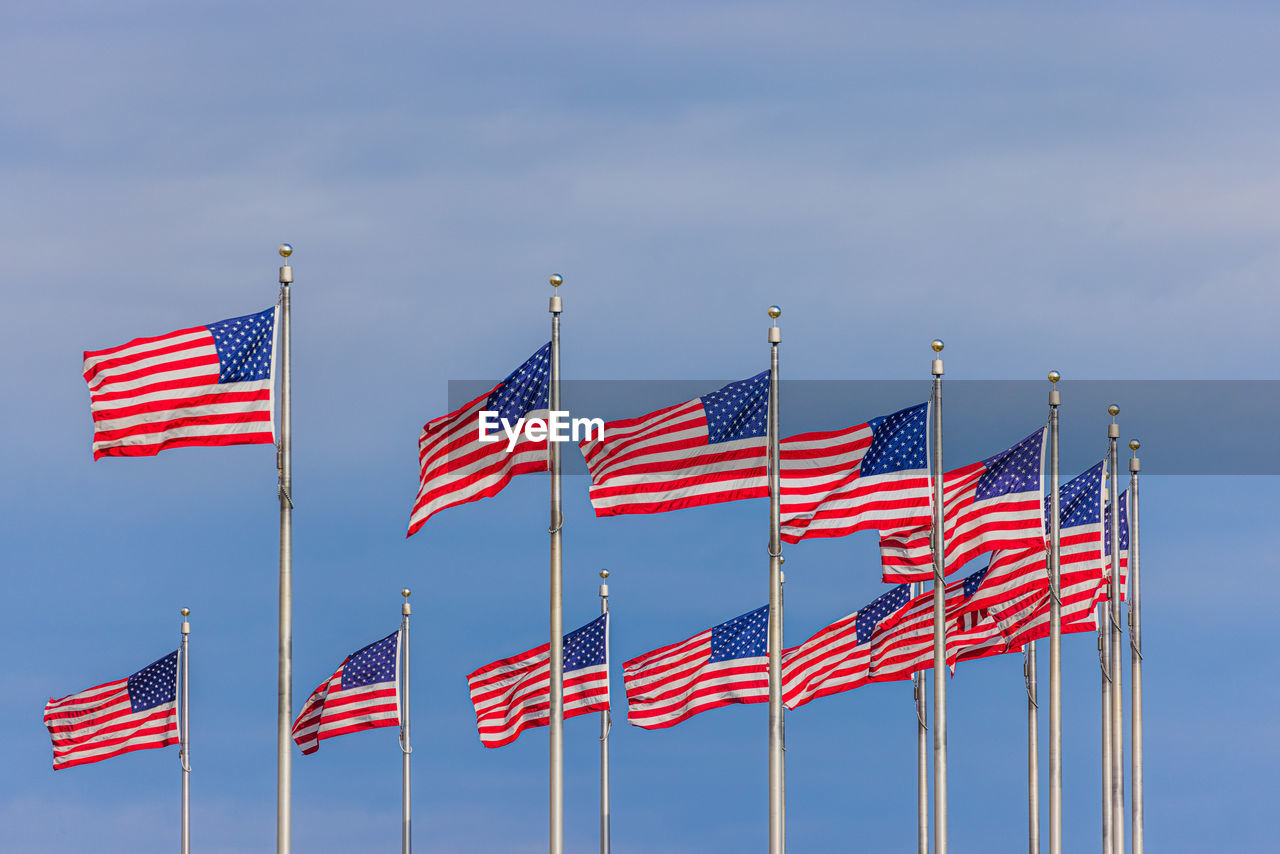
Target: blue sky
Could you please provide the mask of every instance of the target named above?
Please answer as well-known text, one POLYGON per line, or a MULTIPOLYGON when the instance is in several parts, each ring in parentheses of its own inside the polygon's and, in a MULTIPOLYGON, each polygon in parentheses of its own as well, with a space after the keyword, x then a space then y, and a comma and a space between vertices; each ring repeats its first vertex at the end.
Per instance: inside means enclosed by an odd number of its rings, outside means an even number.
MULTIPOLYGON (((1039 380, 1051 368, 1083 380, 1273 380, 1278 302, 1280 14, 1266 4, 901 7, 855 4, 311 4, 67 2, 0 11, 0 188, 4 280, 0 537, 5 544, 6 689, 0 693, 0 813, 12 852, 163 850, 177 841, 176 752, 150 751, 55 774, 39 712, 45 700, 132 672, 176 645, 179 607, 193 608, 194 842, 203 852, 261 852, 274 847, 276 481, 270 448, 182 449, 147 460, 92 460, 81 351, 266 308, 276 299, 276 243, 295 244, 295 696, 300 700, 350 652, 395 628, 400 586, 415 589, 416 844, 432 851, 540 851, 545 844, 545 731, 493 752, 478 744, 464 674, 545 638, 546 480, 524 476, 496 498, 443 514, 406 542, 420 425, 448 409, 450 380, 501 378, 547 339, 546 275, 563 273, 566 379, 729 381, 765 368, 765 306, 783 306, 783 377, 810 380, 913 380, 927 394, 928 340, 945 338, 948 380, 1039 380)), ((1274 476, 1189 475, 1158 438, 1205 457, 1203 471, 1237 472, 1254 447, 1234 445, 1219 467, 1212 434, 1251 435, 1275 418, 1274 402, 1207 395, 1162 418, 1159 396, 1116 385, 1125 437, 1143 437, 1148 837, 1153 851, 1261 850, 1271 841, 1265 808, 1278 788, 1274 669, 1247 654, 1269 648, 1276 583, 1274 476)), ((593 519, 581 476, 566 480, 566 628, 592 618, 598 568, 611 568, 616 662, 760 606, 766 597, 765 505, 756 501, 648 518, 593 519)), ((614 727, 614 842, 617 852, 728 851, 765 844, 765 711, 761 706, 714 710, 663 733, 614 727)), ((814 703, 788 716, 788 834, 792 851, 904 851, 914 843, 914 726, 906 684, 872 686, 814 703)), ((1024 710, 1020 660, 1008 656, 963 666, 951 684, 952 851, 1014 853, 1025 846, 1024 710)), ((296 847, 325 854, 396 845, 400 762, 392 730, 334 739, 295 764, 296 847)), ((865 535, 788 548, 787 639, 800 640, 878 593, 875 539, 865 535)), ((1066 850, 1092 851, 1098 839, 1097 668, 1089 638, 1070 639, 1065 664, 1066 850)), ((567 722, 567 841, 573 851, 595 847, 596 723, 567 722)), ((1036 402, 1012 423, 988 424, 981 406, 949 412, 948 461, 1004 448, 1045 417, 1036 402)), ((1064 440, 1082 447, 1106 435, 1091 384, 1087 409, 1064 391, 1064 440)), ((861 399, 831 400, 832 428, 880 414, 861 399)))

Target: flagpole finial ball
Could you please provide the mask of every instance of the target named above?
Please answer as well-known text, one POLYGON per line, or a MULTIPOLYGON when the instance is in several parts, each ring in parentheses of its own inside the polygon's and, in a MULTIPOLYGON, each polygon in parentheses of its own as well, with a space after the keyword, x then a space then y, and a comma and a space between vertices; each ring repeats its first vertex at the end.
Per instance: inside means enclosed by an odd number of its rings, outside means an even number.
POLYGON ((1135 452, 1139 450, 1141 446, 1140 441, 1136 439, 1133 439, 1129 441, 1128 445, 1131 450, 1135 452))
POLYGON ((1048 380, 1052 383, 1056 383, 1060 381, 1061 377, 1060 373, 1056 371, 1050 371, 1048 374, 1048 380))
POLYGON ((610 575, 610 571, 606 569, 601 569, 598 575, 603 579, 607 579, 610 575))
POLYGON ((411 590, 408 588, 403 588, 400 592, 403 598, 409 598, 411 594, 411 590))
POLYGON ((189 616, 191 612, 189 608, 183 608, 180 610, 181 616, 185 617, 189 616))
POLYGON ((944 342, 940 339, 934 339, 931 343, 931 347, 934 352, 941 352, 944 348, 944 342))
POLYGON ((563 282, 563 277, 558 274, 552 274, 549 278, 549 283, 554 287, 559 287, 563 282))
POLYGON ((768 308, 767 312, 769 317, 775 320, 780 317, 782 311, 780 307, 776 305, 773 305, 768 308))
POLYGON ((1119 414, 1120 410, 1119 406, 1115 404, 1112 404, 1107 407, 1107 413, 1114 418, 1119 414))
POLYGON ((282 243, 278 248, 278 252, 281 257, 288 258, 293 252, 293 247, 288 243, 282 243))

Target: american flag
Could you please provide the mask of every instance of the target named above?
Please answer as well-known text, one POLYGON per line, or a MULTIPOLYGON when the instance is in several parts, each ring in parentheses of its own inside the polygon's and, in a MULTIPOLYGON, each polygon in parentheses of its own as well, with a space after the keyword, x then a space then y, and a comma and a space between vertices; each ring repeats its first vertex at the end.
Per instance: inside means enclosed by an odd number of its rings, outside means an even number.
POLYGON ((579 443, 591 476, 590 498, 597 516, 664 512, 684 508, 768 496, 766 435, 769 386, 768 370, 751 378, 729 384, 707 395, 639 417, 605 423, 602 437, 587 438, 579 443))
POLYGON ((624 677, 628 702, 628 723, 648 729, 671 727, 698 713, 729 704, 766 702, 768 698, 767 638, 769 609, 767 605, 679 642, 663 647, 632 659, 624 664, 624 677))
MULTIPOLYGON (((933 591, 929 590, 913 598, 891 623, 883 627, 873 640, 869 672, 872 680, 905 679, 915 672, 933 667, 933 591)), ((997 623, 986 610, 970 606, 989 571, 985 568, 963 579, 946 584, 944 598, 946 637, 946 665, 951 666, 960 659, 995 654, 1005 650, 1005 640, 997 623)))
POLYGON ((179 743, 177 689, 179 652, 175 651, 128 677, 110 682, 58 699, 50 699, 44 709, 44 720, 52 741, 54 770, 100 761, 131 751, 163 747, 179 743))
MULTIPOLYGON (((496 748, 514 741, 524 729, 548 725, 550 714, 550 644, 546 643, 520 654, 494 662, 475 671, 467 677, 481 741, 486 747, 496 748)), ((610 708, 608 661, 608 614, 603 614, 592 622, 564 636, 562 654, 564 672, 563 705, 565 719, 610 708)))
MULTIPOLYGON (((946 473, 944 477, 944 523, 946 558, 945 572, 949 574, 980 554, 998 549, 1044 547, 1044 512, 1042 494, 1044 437, 1048 428, 1041 428, 1009 449, 987 459, 946 473)), ((930 525, 885 532, 881 534, 881 552, 884 581, 892 583, 932 580, 933 572, 930 539, 930 525)))
POLYGON ((869 666, 872 640, 878 627, 898 613, 910 599, 910 586, 903 584, 894 587, 860 610, 824 628, 802 644, 783 651, 782 658, 783 703, 790 709, 794 709, 816 698, 853 689, 870 681, 869 666))
POLYGON ((333 675, 314 690, 305 703, 292 728, 292 737, 305 755, 317 752, 320 741, 339 735, 380 727, 400 725, 399 672, 398 667, 400 632, 396 632, 349 655, 333 675))
POLYGON ((781 538, 793 544, 806 537, 836 537, 867 529, 885 530, 930 524, 930 485, 927 450, 928 404, 922 404, 840 431, 808 433, 783 439, 780 444, 781 478, 781 538))
POLYGON ((494 411, 514 428, 519 418, 535 417, 546 419, 549 413, 551 343, 547 343, 488 394, 479 397, 457 410, 428 422, 424 427, 419 442, 420 486, 411 515, 407 536, 413 536, 433 514, 444 509, 498 494, 517 474, 547 471, 549 462, 548 440, 530 440, 522 430, 514 447, 509 452, 506 433, 500 425, 487 432, 496 440, 483 442, 479 438, 479 412, 494 411))
POLYGON ((153 337, 135 339, 117 347, 84 353, 83 373, 89 388, 94 429, 93 446, 95 460, 104 456, 148 456, 170 447, 275 443, 273 399, 276 308, 261 312, 153 337))

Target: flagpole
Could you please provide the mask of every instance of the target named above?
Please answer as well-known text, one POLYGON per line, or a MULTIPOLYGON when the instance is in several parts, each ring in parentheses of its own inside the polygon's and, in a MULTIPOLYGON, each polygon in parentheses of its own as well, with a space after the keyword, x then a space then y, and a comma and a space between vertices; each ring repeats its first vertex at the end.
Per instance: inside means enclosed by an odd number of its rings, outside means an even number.
POLYGON ((411 775, 411 756, 412 752, 410 728, 410 625, 411 606, 409 599, 412 591, 408 588, 402 588, 401 593, 403 598, 400 642, 401 652, 400 665, 402 673, 400 746, 402 753, 402 854, 410 854, 412 846, 411 775))
POLYGON ((1132 670, 1130 680, 1131 702, 1131 774, 1133 797, 1131 817, 1132 854, 1144 854, 1143 730, 1142 689, 1142 659, 1140 580, 1139 518, 1138 488, 1140 461, 1137 453, 1141 443, 1135 438, 1128 443, 1133 455, 1129 463, 1130 478, 1129 497, 1130 531, 1130 562, 1128 586, 1129 602, 1129 627, 1132 670))
POLYGON ((1040 854, 1039 803, 1038 724, 1038 696, 1036 646, 1035 641, 1029 641, 1024 647, 1024 677, 1027 697, 1028 727, 1028 835, 1029 854, 1040 854))
POLYGON ((1120 659, 1120 454, 1115 445, 1120 436, 1120 426, 1115 420, 1121 408, 1114 403, 1106 409, 1112 423, 1107 425, 1107 439, 1110 443, 1111 459, 1111 594, 1107 604, 1107 637, 1111 645, 1111 823, 1112 847, 1116 854, 1124 854, 1124 718, 1123 669, 1120 659))
MULTIPOLYGON (((548 436, 550 471, 550 615, 549 640, 550 672, 549 831, 549 849, 552 854, 563 854, 563 656, 562 565, 561 460, 559 442, 548 436)), ((549 408, 553 414, 560 409, 560 318, 562 303, 557 289, 550 299, 549 310, 552 316, 549 408)), ((554 273, 548 281, 556 289, 562 284, 564 278, 554 273)))
POLYGON ((293 280, 292 268, 287 260, 294 250, 290 244, 284 243, 278 247, 279 255, 286 261, 279 269, 280 297, 280 353, 281 383, 280 440, 277 448, 278 494, 280 507, 279 530, 279 617, 278 642, 277 791, 277 854, 291 854, 291 775, 292 673, 292 516, 293 504, 291 491, 291 365, 290 286, 293 280))
POLYGON ((1106 603, 1101 601, 1098 605, 1098 650, 1101 675, 1102 808, 1102 826, 1103 854, 1113 854, 1111 824, 1111 754, 1110 681, 1110 649, 1106 635, 1106 603))
MULTIPOLYGON (((927 741, 928 736, 925 677, 924 671, 918 671, 912 676, 915 712, 917 719, 917 743, 916 747, 917 771, 917 836, 918 854, 928 854, 929 841, 928 820, 928 778, 927 741)), ((911 594, 912 600, 922 592, 923 584, 917 582, 911 585, 911 594)))
POLYGON ((768 645, 769 713, 768 763, 769 773, 769 854, 785 854, 785 776, 784 727, 781 683, 782 601, 780 521, 779 382, 778 378, 780 331, 776 323, 782 311, 777 305, 769 307, 768 314, 775 324, 768 329, 768 341, 770 345, 770 370, 767 433, 769 507, 770 518, 769 549, 770 568, 768 645))
POLYGON ((1061 377, 1058 371, 1050 371, 1048 376, 1051 386, 1049 397, 1050 483, 1050 543, 1048 558, 1050 601, 1050 628, 1049 793, 1049 854, 1062 854, 1062 730, 1061 641, 1060 546, 1061 521, 1060 517, 1059 408, 1061 400, 1057 385, 1061 377))
POLYGON ((942 452, 942 420, 941 407, 943 364, 940 354, 944 347, 943 340, 936 339, 930 344, 936 355, 932 362, 932 429, 933 494, 932 546, 934 567, 933 592, 934 721, 933 751, 934 755, 934 854, 947 854, 947 730, 946 675, 945 582, 944 482, 942 452))
MULTIPOLYGON (((607 709, 601 712, 600 757, 600 854, 610 854, 610 780, 609 739, 611 728, 611 712, 607 709)), ((601 601, 601 613, 607 615, 609 611, 609 588, 607 583, 610 573, 608 569, 603 569, 598 573, 602 581, 599 587, 599 594, 601 601)), ((606 667, 609 664, 606 657, 606 667)))
POLYGON ((180 659, 181 663, 180 682, 181 686, 180 739, 181 789, 181 817, 180 850, 181 854, 190 854, 190 786, 189 739, 189 643, 190 625, 188 619, 191 610, 185 607, 180 610, 183 618, 180 630, 180 659))
POLYGON ((1123 704, 1122 683, 1120 584, 1119 517, 1120 496, 1118 478, 1118 447, 1119 428, 1115 420, 1120 408, 1113 404, 1107 408, 1113 420, 1108 426, 1112 520, 1110 537, 1111 551, 1111 572, 1108 627, 1110 646, 1111 672, 1110 715, 1111 719, 1111 761, 1112 813, 1111 822, 1114 854, 1124 854, 1125 849, 1123 704))

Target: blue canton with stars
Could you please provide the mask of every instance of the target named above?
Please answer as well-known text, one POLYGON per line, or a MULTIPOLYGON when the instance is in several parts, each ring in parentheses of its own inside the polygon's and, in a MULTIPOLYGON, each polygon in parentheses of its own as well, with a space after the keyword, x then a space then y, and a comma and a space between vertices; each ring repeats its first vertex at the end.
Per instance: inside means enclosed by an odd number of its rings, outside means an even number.
POLYGON ((219 361, 219 383, 230 383, 271 379, 272 360, 274 337, 275 307, 261 312, 209 324, 205 327, 213 337, 219 361))
POLYGON ((978 479, 975 490, 975 500, 979 501, 1015 493, 1041 490, 1043 437, 1045 432, 1043 427, 1009 449, 983 461, 987 471, 978 479))
MULTIPOLYGON (((1129 524, 1127 508, 1127 500, 1128 494, 1126 489, 1119 497, 1119 509, 1120 523, 1118 537, 1121 552, 1129 550, 1129 524)), ((1104 554, 1108 556, 1111 554, 1111 517, 1110 506, 1107 508, 1104 538, 1105 549, 1104 554)))
MULTIPOLYGON (((1096 525, 1101 521, 1101 483, 1104 463, 1100 462, 1059 488, 1060 526, 1063 529, 1091 524, 1096 525)), ((1046 531, 1049 526, 1051 507, 1046 499, 1045 515, 1046 531)))
POLYGON ((144 711, 172 702, 176 699, 178 651, 175 651, 132 675, 127 679, 127 690, 132 713, 144 711))
POLYGON ((855 620, 855 627, 857 644, 862 645, 870 642, 879 623, 899 610, 910 600, 909 584, 899 584, 889 591, 879 596, 868 605, 858 611, 855 620))
POLYGON ((927 465, 927 416, 928 404, 920 404, 889 415, 876 418, 868 422, 874 436, 861 464, 860 477, 897 472, 910 469, 925 469, 927 465))
POLYGON ((765 371, 749 379, 731 383, 700 398, 707 418, 708 444, 751 438, 764 437, 766 433, 770 372, 765 371))
POLYGON ((342 668, 341 689, 346 690, 363 687, 378 683, 394 681, 396 677, 396 665, 399 631, 388 636, 365 647, 348 657, 342 668))
POLYGON ((963 583, 963 598, 966 600, 970 599, 978 590, 988 574, 990 567, 990 563, 988 566, 966 577, 963 583))
POLYGON ((607 613, 563 637, 563 668, 566 673, 583 668, 607 664, 606 649, 607 613))
MULTIPOLYGON (((484 409, 498 413, 498 417, 513 425, 531 411, 549 409, 551 345, 549 341, 503 381, 487 398, 484 409)), ((497 427, 493 432, 501 431, 501 427, 497 427)))
POLYGON ((767 655, 767 645, 769 606, 767 605, 712 628, 710 641, 711 651, 708 663, 714 663, 749 657, 758 657, 767 655))

